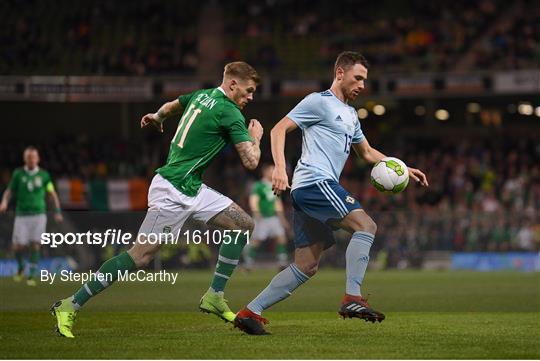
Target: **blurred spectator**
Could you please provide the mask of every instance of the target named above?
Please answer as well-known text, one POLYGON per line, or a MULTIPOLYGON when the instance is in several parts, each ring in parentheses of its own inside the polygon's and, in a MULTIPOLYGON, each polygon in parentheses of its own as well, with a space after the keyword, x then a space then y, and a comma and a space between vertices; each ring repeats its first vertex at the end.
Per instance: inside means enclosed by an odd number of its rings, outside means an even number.
POLYGON ((520 249, 528 251, 533 251, 537 250, 538 246, 534 244, 533 232, 532 231, 531 226, 529 221, 525 221, 522 225, 517 234, 517 244, 520 249))

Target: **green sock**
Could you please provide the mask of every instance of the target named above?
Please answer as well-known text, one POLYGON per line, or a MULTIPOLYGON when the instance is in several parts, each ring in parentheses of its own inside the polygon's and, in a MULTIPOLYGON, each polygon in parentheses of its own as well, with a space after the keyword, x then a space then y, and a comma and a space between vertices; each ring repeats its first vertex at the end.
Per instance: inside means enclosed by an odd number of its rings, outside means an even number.
POLYGON ((38 262, 39 264, 40 255, 40 251, 38 250, 31 250, 29 262, 29 274, 28 279, 33 279, 37 270, 38 262))
POLYGON ((245 265, 247 268, 251 268, 254 262, 254 261, 256 254, 256 249, 253 245, 249 244, 246 244, 244 249, 243 252, 244 257, 245 265))
POLYGON ((97 272, 103 274, 107 279, 107 281, 101 281, 97 279, 89 281, 80 288, 73 296, 73 300, 76 305, 82 306, 92 297, 98 294, 117 280, 119 271, 123 272, 132 270, 135 266, 135 264, 130 255, 126 252, 123 252, 118 255, 104 262, 97 272))
POLYGON ((286 245, 282 244, 278 244, 276 247, 276 251, 278 263, 279 261, 280 265, 282 265, 286 264, 288 260, 287 250, 286 245))
POLYGON ((220 247, 217 265, 211 285, 212 289, 217 292, 223 291, 228 280, 232 274, 238 263, 247 239, 244 234, 240 234, 236 239, 233 238, 229 244, 222 243, 220 247))
POLYGON ((19 250, 17 251, 15 251, 15 258, 17 262, 17 272, 18 274, 22 274, 24 271, 24 261, 23 252, 19 250))
POLYGON ((257 248, 253 246, 250 246, 249 249, 249 253, 248 253, 250 258, 253 260, 255 259, 257 252, 257 248))

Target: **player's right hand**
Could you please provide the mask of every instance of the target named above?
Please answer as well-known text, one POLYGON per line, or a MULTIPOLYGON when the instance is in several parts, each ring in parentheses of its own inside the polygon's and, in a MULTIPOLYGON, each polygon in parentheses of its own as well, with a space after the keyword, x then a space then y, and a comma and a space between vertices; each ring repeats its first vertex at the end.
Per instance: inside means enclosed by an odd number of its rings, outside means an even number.
POLYGON ((255 119, 251 119, 249 124, 248 127, 248 131, 251 137, 260 141, 262 137, 264 131, 262 126, 259 121, 255 119))
POLYGON ((62 223, 63 221, 63 217, 61 213, 58 212, 54 214, 54 218, 57 223, 62 223))
POLYGON ((272 188, 273 192, 277 195, 279 195, 288 188, 290 188, 290 186, 288 180, 288 176, 285 167, 279 167, 275 166, 274 169, 272 173, 272 188))
POLYGON ((163 126, 162 122, 159 121, 154 113, 150 113, 142 117, 140 124, 142 129, 150 124, 154 126, 162 133, 163 133, 163 126))
POLYGON ((6 203, 2 202, 1 204, 0 202, 0 213, 2 213, 6 212, 7 208, 8 208, 6 203))

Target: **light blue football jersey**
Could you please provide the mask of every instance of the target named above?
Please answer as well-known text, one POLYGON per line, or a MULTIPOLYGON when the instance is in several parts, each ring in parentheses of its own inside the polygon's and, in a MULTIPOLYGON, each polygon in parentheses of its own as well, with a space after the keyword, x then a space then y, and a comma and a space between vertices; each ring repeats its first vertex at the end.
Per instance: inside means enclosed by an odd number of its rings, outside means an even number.
POLYGON ((365 140, 357 114, 356 110, 336 97, 330 89, 319 93, 313 93, 307 96, 291 110, 287 117, 294 121, 302 131, 302 155, 295 168, 291 189, 307 186, 323 180, 332 179, 339 183, 339 178, 350 152, 352 143, 359 143, 365 140))

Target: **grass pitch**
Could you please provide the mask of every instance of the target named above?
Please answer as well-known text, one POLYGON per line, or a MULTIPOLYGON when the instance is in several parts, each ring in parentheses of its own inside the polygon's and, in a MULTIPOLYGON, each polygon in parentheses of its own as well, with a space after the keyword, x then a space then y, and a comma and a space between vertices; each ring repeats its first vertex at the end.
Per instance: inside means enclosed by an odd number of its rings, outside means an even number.
MULTIPOLYGON (((258 337, 245 335, 214 316, 196 312, 199 298, 207 288, 211 275, 210 271, 180 271, 177 284, 157 283, 123 283, 115 285, 88 303, 78 317, 74 332, 77 338, 73 340, 57 337, 54 332, 54 321, 47 311, 53 302, 72 293, 80 285, 73 283, 41 284, 34 288, 15 283, 10 279, 0 279, 0 358, 189 358, 251 359, 256 358, 350 359, 405 358, 540 358, 540 273, 495 272, 491 273, 407 271, 368 272, 363 288, 365 294, 369 293, 372 306, 386 313, 387 319, 381 323, 373 324, 358 320, 341 320, 336 313, 344 287, 344 270, 323 269, 311 280, 296 291, 294 295, 264 314, 271 322, 267 328, 273 335, 258 337)), ((275 274, 269 271, 258 271, 250 274, 236 273, 230 282, 226 294, 233 309, 238 309, 256 295, 275 274)))

